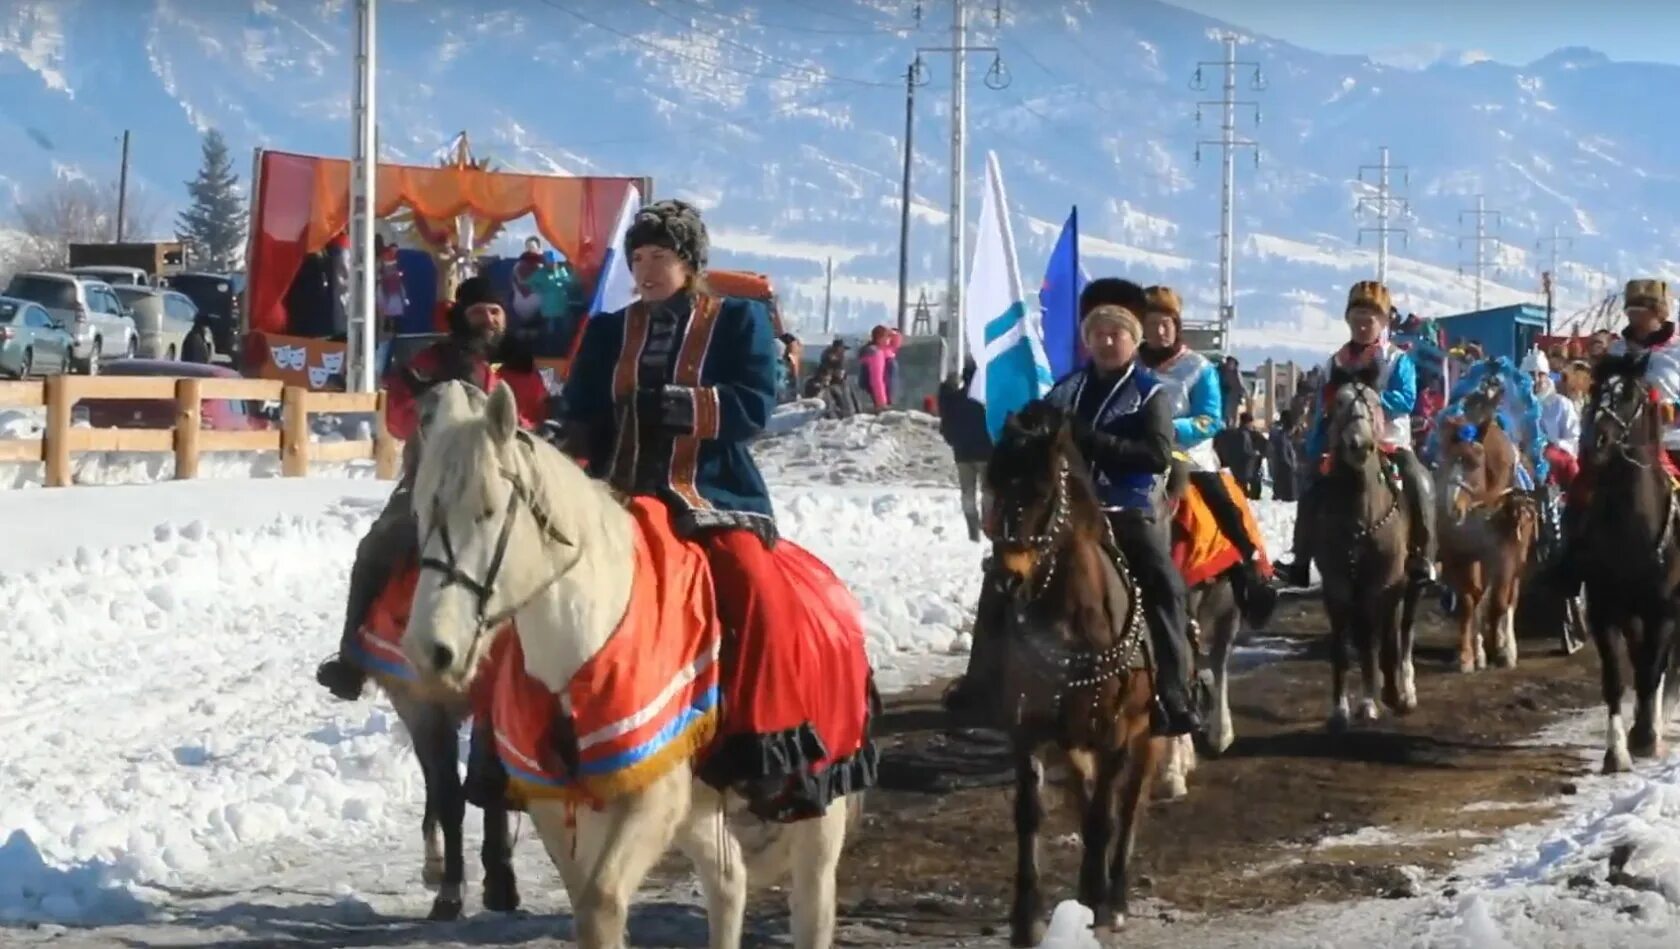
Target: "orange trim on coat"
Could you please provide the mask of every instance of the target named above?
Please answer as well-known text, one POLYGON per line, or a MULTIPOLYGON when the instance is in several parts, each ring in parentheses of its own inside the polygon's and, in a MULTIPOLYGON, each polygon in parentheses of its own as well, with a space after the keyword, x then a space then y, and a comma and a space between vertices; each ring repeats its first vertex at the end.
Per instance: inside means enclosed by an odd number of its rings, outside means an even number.
POLYGON ((717 439, 721 428, 721 413, 717 388, 713 385, 692 390, 694 403, 694 435, 700 439, 717 439))
MULTIPOLYGON (((639 363, 647 342, 649 321, 645 305, 638 301, 627 308, 624 319, 620 352, 614 370, 612 385, 615 407, 630 404, 636 390, 639 371, 639 363)), ((633 408, 627 413, 632 424, 624 424, 625 416, 621 415, 618 421, 612 463, 609 467, 608 483, 628 488, 634 481, 634 469, 639 452, 637 425, 633 408)))
POLYGON ((707 295, 695 299, 693 314, 681 345, 671 381, 674 385, 692 387, 695 391, 694 403, 696 435, 679 437, 674 440, 669 473, 670 487, 693 509, 708 509, 712 506, 701 496, 696 487, 701 426, 701 373, 707 356, 721 306, 721 299, 707 295))

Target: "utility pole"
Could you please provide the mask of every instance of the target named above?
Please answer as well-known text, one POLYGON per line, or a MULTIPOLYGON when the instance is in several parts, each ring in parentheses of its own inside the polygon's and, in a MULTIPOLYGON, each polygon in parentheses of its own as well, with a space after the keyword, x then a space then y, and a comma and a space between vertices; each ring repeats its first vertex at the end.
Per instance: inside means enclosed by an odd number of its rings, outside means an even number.
POLYGON ((901 334, 909 335, 908 278, 909 247, 911 216, 915 88, 927 82, 926 72, 919 54, 906 70, 906 114, 901 194, 900 241, 898 268, 897 316, 896 324, 901 334))
POLYGON ((1573 248, 1573 237, 1560 234, 1560 227, 1554 223, 1550 238, 1542 238, 1536 245, 1537 249, 1549 248, 1550 266, 1542 275, 1542 285, 1546 299, 1546 335, 1552 335, 1552 324, 1555 307, 1555 297, 1559 274, 1558 249, 1561 243, 1573 248))
MULTIPOLYGON (((996 46, 967 46, 966 0, 953 0, 952 43, 947 47, 921 47, 917 49, 918 59, 925 53, 949 52, 953 58, 951 169, 951 187, 949 227, 949 264, 946 303, 948 316, 946 351, 940 366, 941 378, 965 364, 966 346, 962 308, 966 236, 966 209, 965 196, 966 174, 966 105, 967 83, 966 54, 972 52, 991 52, 995 58, 984 79, 988 89, 1001 89, 1010 84, 996 46)), ((994 15, 995 25, 1002 26, 1001 0, 997 0, 994 15)), ((919 3, 916 8, 917 27, 921 26, 921 7, 919 3)))
POLYGON ((1235 34, 1226 34, 1223 39, 1225 54, 1223 61, 1203 61, 1198 64, 1190 86, 1198 92, 1206 89, 1203 68, 1217 66, 1223 70, 1222 99, 1204 100, 1197 103, 1196 118, 1200 124, 1203 107, 1219 106, 1221 113, 1220 139, 1197 142, 1195 157, 1199 164, 1203 145, 1218 145, 1222 151, 1222 180, 1220 254, 1219 344, 1222 349, 1228 346, 1230 325, 1234 320, 1234 240, 1235 154, 1240 149, 1253 149, 1256 167, 1259 163, 1258 141, 1238 136, 1236 125, 1237 107, 1253 108, 1255 124, 1259 124, 1258 102, 1235 99, 1238 67, 1253 67, 1251 88, 1256 91, 1264 90, 1266 85, 1257 62, 1240 61, 1236 58, 1237 38, 1235 34))
POLYGON ((130 131, 125 129, 122 136, 121 159, 119 176, 118 202, 115 226, 115 242, 120 243, 124 242, 125 232, 126 202, 130 156, 130 131))
POLYGON ((832 311, 831 309, 832 301, 833 259, 830 255, 827 259, 825 271, 825 294, 823 312, 823 324, 825 336, 833 333, 832 311))
POLYGON ((375 283, 371 269, 375 264, 375 187, 378 157, 376 133, 376 76, 377 60, 375 0, 356 0, 356 45, 353 104, 353 138, 350 189, 350 274, 351 294, 347 340, 348 369, 347 389, 359 392, 376 392, 377 322, 375 316, 375 283))
POLYGON ((1359 235, 1361 241, 1365 233, 1376 233, 1378 242, 1377 281, 1386 285, 1387 279, 1390 234, 1400 234, 1404 239, 1408 233, 1406 229, 1389 226, 1389 221, 1393 215, 1404 216, 1410 208, 1406 198, 1391 195, 1391 175, 1396 171, 1401 172, 1404 181, 1409 184, 1409 173, 1404 166, 1395 166, 1390 163, 1390 151, 1386 145, 1379 148, 1379 164, 1361 166, 1359 173, 1360 181, 1364 183, 1367 172, 1376 173, 1376 196, 1362 195, 1358 203, 1359 209, 1375 213, 1377 221, 1376 227, 1360 228, 1359 235))
MULTIPOLYGON (((1475 311, 1483 310, 1484 279, 1487 261, 1485 251, 1486 242, 1498 240, 1486 234, 1486 221, 1490 216, 1499 222, 1501 214, 1497 211, 1490 211, 1485 208, 1485 196, 1476 195, 1476 209, 1472 211, 1461 211, 1459 217, 1461 228, 1467 215, 1475 220, 1475 232, 1473 237, 1459 237, 1459 246, 1462 250, 1464 242, 1469 239, 1474 245, 1475 311)), ((1464 272, 1462 263, 1459 272, 1464 272)))

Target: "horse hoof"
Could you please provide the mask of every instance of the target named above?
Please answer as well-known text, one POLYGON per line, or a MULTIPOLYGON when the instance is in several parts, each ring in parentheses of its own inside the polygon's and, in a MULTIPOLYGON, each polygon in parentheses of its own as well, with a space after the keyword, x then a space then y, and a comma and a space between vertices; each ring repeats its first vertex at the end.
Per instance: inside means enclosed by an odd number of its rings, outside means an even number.
POLYGON ((1402 716, 1407 715, 1415 711, 1418 707, 1418 701, 1415 693, 1403 693, 1399 703, 1395 710, 1396 714, 1402 716))
POLYGON ((435 922, 450 922, 459 920, 463 912, 463 902, 459 899, 439 897, 434 902, 427 920, 435 922))
POLYGON ((520 908, 521 900, 516 884, 511 880, 501 883, 486 880, 483 892, 483 906, 488 911, 500 913, 514 913, 520 908))
POLYGON ((1361 702, 1358 714, 1358 719, 1362 722, 1368 723, 1377 721, 1380 716, 1377 704, 1374 700, 1366 699, 1361 702))
POLYGON ((1338 710, 1331 715, 1327 722, 1327 731, 1333 735, 1345 733, 1348 729, 1349 725, 1348 713, 1344 710, 1338 710))
POLYGON ((1602 773, 1606 775, 1628 772, 1632 770, 1632 763, 1626 751, 1618 749, 1614 749, 1606 752, 1602 767, 1602 773))
POLYGON ((1458 671, 1462 674, 1468 674, 1476 671, 1476 663, 1474 658, 1461 656, 1458 662, 1458 671))
POLYGON ((1023 928, 1017 927, 1012 931, 1011 946, 1017 949, 1032 949, 1042 943, 1047 932, 1047 924, 1039 920, 1023 928))
POLYGON ((1494 664, 1503 669, 1513 669, 1517 667, 1518 661, 1517 657, 1514 653, 1508 652, 1500 652, 1494 656, 1494 664))
POLYGON ((423 864, 422 873, 422 881, 424 886, 430 889, 436 889, 443 884, 444 875, 442 859, 435 860, 428 860, 423 864))
POLYGON ((1384 705, 1392 711, 1398 712, 1403 704, 1398 686, 1391 684, 1384 687, 1382 695, 1382 701, 1384 705))
POLYGON ((1643 732, 1637 728, 1628 737, 1628 750, 1633 758, 1642 759, 1650 759, 1664 756, 1663 742, 1657 738, 1654 732, 1643 732))
POLYGON ((1187 783, 1184 777, 1179 775, 1175 775, 1158 782, 1158 800, 1173 801, 1181 799, 1188 795, 1187 783))

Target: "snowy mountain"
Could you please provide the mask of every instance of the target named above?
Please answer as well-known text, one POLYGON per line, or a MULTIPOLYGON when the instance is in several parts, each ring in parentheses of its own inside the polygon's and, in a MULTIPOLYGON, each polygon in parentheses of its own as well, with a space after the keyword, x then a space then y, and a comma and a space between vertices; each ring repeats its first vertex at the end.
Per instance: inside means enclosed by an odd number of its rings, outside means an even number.
MULTIPOLYGON (((461 129, 502 164, 537 170, 653 175, 658 194, 687 196, 710 208, 717 262, 772 272, 795 318, 818 331, 825 259, 833 257, 836 322, 844 329, 886 320, 894 299, 905 70, 919 46, 949 46, 949 3, 906 0, 383 0, 379 23, 381 144, 388 158, 424 164, 461 129)), ((1441 49, 1379 53, 1385 59, 1321 54, 1261 36, 1244 36, 1240 58, 1261 63, 1267 88, 1251 91, 1247 69, 1239 76, 1238 97, 1259 103, 1262 125, 1239 113, 1239 129, 1261 142, 1259 167, 1246 152, 1238 162, 1238 347, 1251 354, 1320 344, 1335 331, 1346 285, 1374 273, 1373 241, 1358 242, 1358 172, 1385 144, 1409 171, 1410 244, 1395 246, 1390 279, 1403 308, 1430 315, 1470 308, 1473 282, 1457 270, 1475 251, 1459 218, 1480 193, 1501 218, 1490 226, 1488 304, 1535 298, 1549 252, 1536 243, 1561 227, 1562 314, 1628 275, 1680 276, 1669 252, 1680 202, 1680 145, 1661 122, 1680 67, 1613 62, 1591 50, 1565 49, 1521 68, 1441 49)), ((997 6, 973 0, 970 42, 999 46, 1009 85, 988 88, 989 54, 970 56, 970 216, 976 215, 985 150, 997 150, 1010 192, 1025 279, 1033 286, 1069 207, 1080 206, 1087 269, 1181 286, 1197 316, 1214 315, 1219 204, 1219 152, 1196 142, 1217 137, 1218 112, 1196 104, 1219 96, 1218 68, 1204 68, 1205 92, 1188 88, 1200 61, 1219 59, 1221 23, 1154 0, 1078 0, 997 6)), ((217 126, 238 150, 259 146, 333 155, 348 152, 353 11, 347 0, 12 0, 0 14, 0 122, 9 144, 0 182, 17 193, 61 173, 114 179, 122 129, 134 130, 133 178, 166 205, 178 205, 197 162, 197 130, 217 126)), ((950 58, 931 52, 917 102, 911 278, 937 299, 945 281, 950 58)))

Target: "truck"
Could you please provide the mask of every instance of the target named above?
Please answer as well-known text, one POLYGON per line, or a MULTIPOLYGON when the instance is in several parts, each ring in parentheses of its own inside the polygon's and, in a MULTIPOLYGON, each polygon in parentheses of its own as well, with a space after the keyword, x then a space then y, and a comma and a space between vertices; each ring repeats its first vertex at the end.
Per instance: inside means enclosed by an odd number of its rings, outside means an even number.
POLYGON ((72 243, 68 245, 68 267, 72 269, 87 268, 132 268, 145 272, 155 286, 158 277, 180 270, 186 265, 186 248, 180 241, 153 241, 147 242, 72 243))

